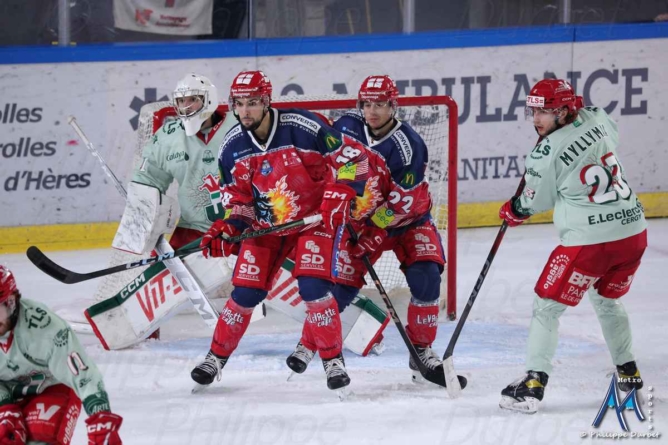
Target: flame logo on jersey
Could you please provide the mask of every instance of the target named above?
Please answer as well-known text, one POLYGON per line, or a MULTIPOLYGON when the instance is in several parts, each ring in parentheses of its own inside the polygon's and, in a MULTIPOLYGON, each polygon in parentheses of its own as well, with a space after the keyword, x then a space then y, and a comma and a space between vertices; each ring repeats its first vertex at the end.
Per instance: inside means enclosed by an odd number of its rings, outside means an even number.
POLYGON ((352 219, 359 220, 371 214, 376 208, 383 198, 378 185, 380 177, 378 175, 370 178, 366 181, 363 196, 357 196, 352 207, 352 219))
POLYGON ((296 204, 299 196, 289 189, 286 181, 287 175, 276 182, 276 187, 271 189, 265 193, 260 193, 253 185, 254 203, 256 217, 260 222, 264 222, 272 226, 286 223, 295 218, 300 210, 300 206, 296 204))

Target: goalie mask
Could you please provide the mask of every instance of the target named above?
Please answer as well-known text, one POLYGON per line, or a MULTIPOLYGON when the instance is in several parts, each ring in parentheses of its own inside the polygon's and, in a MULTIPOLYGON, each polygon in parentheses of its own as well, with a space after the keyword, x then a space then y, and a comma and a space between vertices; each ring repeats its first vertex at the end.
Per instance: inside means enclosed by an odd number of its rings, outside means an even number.
POLYGON ((173 105, 178 116, 184 124, 185 131, 187 136, 192 136, 199 132, 204 122, 212 116, 218 106, 218 96, 217 89, 208 78, 193 73, 187 75, 178 82, 173 94, 173 105))
POLYGON ((576 96, 570 83, 564 80, 556 79, 545 79, 535 83, 526 99, 525 114, 526 120, 532 120, 535 113, 551 113, 557 116, 560 110, 565 107, 567 108, 567 123, 572 121, 575 117, 578 109, 584 106, 582 96, 576 96))
POLYGON ((4 266, 0 264, 0 335, 3 335, 15 327, 18 316, 17 304, 20 297, 14 276, 10 270, 4 266))

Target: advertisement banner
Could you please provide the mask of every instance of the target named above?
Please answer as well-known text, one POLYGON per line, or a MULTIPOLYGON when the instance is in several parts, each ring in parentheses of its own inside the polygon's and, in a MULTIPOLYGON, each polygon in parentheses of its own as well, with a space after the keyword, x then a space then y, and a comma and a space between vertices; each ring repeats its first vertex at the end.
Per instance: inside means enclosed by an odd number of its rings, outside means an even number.
POLYGON ((204 35, 212 33, 213 0, 166 0, 162 1, 148 0, 114 0, 113 7, 115 27, 126 30, 171 35, 204 35))
POLYGON ((667 192, 668 186, 664 172, 668 171, 668 146, 662 126, 668 112, 668 65, 668 47, 665 38, 627 41, 570 43, 412 51, 187 60, 159 61, 44 64, 1 66, 0 142, 0 226, 119 221, 125 203, 67 123, 67 115, 74 116, 120 180, 129 181, 134 154, 139 150, 136 131, 140 106, 169 98, 177 80, 190 70, 207 76, 217 85, 221 99, 227 97, 231 80, 241 70, 262 69, 271 79, 275 96, 298 94, 314 95, 356 94, 363 79, 370 74, 389 74, 396 80, 402 95, 452 95, 459 105, 459 199, 462 203, 504 200, 514 192, 524 168, 524 159, 538 139, 530 122, 524 121, 524 101, 531 85, 547 76, 569 79, 587 104, 603 107, 619 125, 621 156, 627 179, 636 192, 667 192))

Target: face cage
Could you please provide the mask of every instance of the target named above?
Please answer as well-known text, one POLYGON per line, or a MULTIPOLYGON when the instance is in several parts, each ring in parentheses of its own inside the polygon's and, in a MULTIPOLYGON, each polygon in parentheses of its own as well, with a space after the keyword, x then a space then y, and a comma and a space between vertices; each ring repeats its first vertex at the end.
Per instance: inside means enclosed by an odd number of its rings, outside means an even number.
MULTIPOLYGON (((233 113, 235 117, 239 118, 238 114, 234 105, 235 99, 244 99, 241 97, 236 97, 230 95, 228 99, 228 107, 233 113)), ((271 101, 269 97, 265 95, 260 96, 252 96, 247 99, 251 99, 255 97, 259 97, 263 107, 266 109, 270 108, 271 101)))
POLYGON ((181 91, 175 91, 173 94, 172 104, 179 118, 190 118, 204 111, 209 101, 208 98, 208 91, 202 90, 183 90, 181 91), (201 107, 196 111, 189 113, 188 110, 198 103, 195 101, 185 109, 185 113, 181 111, 184 110, 177 105, 177 98, 196 97, 201 103, 201 107))

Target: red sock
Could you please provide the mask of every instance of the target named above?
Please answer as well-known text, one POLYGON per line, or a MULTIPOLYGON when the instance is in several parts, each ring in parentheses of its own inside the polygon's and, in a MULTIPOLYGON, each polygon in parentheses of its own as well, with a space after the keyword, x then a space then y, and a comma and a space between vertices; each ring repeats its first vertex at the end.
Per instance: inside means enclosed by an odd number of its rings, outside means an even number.
POLYGON ((417 346, 424 347, 431 346, 436 337, 439 312, 438 301, 433 304, 417 305, 410 301, 407 313, 407 334, 412 343, 417 346))
POLYGON ((246 308, 239 305, 230 297, 223 309, 217 322, 211 345, 211 351, 216 355, 220 357, 229 357, 237 347, 240 340, 244 334, 250 322, 253 308, 246 308))
POLYGON ((330 359, 340 354, 342 347, 342 333, 341 322, 336 301, 330 294, 326 297, 312 302, 306 302, 307 310, 307 317, 305 322, 321 358, 324 359, 330 359))
POLYGON ((310 324, 305 321, 303 327, 301 339, 301 343, 308 349, 312 351, 316 351, 317 347, 312 333, 310 328, 310 324))

